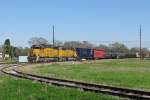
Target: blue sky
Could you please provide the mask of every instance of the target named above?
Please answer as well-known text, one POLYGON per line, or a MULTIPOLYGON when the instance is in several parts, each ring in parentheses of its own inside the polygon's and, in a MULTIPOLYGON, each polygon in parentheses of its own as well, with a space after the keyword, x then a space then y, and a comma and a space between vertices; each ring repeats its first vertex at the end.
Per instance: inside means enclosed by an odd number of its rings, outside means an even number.
POLYGON ((20 46, 28 46, 28 40, 32 37, 43 37, 52 42, 52 25, 55 24, 55 29, 56 39, 62 41, 77 40, 81 41, 86 40, 94 42, 103 41, 134 41, 139 40, 139 24, 142 24, 142 31, 143 35, 142 39, 145 41, 149 41, 150 33, 150 0, 0 0, 0 44, 2 44, 6 38, 10 38, 13 45, 20 46))

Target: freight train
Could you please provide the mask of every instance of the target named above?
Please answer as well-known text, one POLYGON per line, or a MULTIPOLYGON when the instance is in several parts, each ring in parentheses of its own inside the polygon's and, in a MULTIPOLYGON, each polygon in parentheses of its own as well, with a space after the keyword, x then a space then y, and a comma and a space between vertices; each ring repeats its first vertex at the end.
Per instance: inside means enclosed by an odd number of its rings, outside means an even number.
POLYGON ((30 47, 32 48, 31 49, 28 57, 29 62, 42 62, 59 61, 65 61, 76 60, 89 59, 93 60, 91 59, 101 59, 105 58, 106 54, 105 50, 99 49, 83 48, 72 48, 58 47, 54 47, 50 45, 34 45, 30 47))

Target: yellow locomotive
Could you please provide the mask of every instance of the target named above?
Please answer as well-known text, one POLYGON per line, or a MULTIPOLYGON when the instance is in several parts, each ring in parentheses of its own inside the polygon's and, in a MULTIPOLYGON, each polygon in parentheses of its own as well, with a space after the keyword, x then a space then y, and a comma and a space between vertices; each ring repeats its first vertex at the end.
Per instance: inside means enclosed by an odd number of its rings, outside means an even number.
POLYGON ((31 48, 29 57, 28 58, 29 62, 42 62, 57 61, 62 61, 71 60, 75 60, 77 58, 77 54, 75 50, 72 48, 55 47, 54 47, 50 45, 33 45, 31 48))

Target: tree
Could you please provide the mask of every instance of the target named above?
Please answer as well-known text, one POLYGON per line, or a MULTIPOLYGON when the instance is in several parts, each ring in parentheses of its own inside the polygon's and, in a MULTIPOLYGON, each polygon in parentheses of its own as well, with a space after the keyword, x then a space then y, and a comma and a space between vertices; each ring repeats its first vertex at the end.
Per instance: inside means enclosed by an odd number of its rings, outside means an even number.
POLYGON ((10 57, 12 58, 15 57, 15 52, 16 48, 12 46, 11 47, 11 53, 10 57))
POLYGON ((39 37, 34 37, 32 38, 28 41, 28 42, 30 46, 35 45, 43 45, 41 44, 46 45, 48 44, 48 42, 45 38, 39 37))
POLYGON ((106 45, 101 44, 95 48, 102 49, 106 50, 104 51, 110 52, 110 48, 106 45))
POLYGON ((26 47, 25 47, 23 51, 24 51, 23 54, 24 56, 28 56, 30 51, 30 48, 26 47))
POLYGON ((6 39, 3 46, 3 56, 4 58, 6 53, 7 54, 11 57, 12 57, 12 54, 10 41, 9 39, 6 39))
POLYGON ((31 48, 25 47, 26 48, 20 47, 15 47, 15 55, 14 53, 15 57, 22 56, 28 56, 30 49, 31 48))
POLYGON ((92 48, 93 46, 94 45, 87 41, 80 42, 76 41, 69 41, 64 43, 64 47, 68 47, 79 48, 92 48))
POLYGON ((117 42, 115 43, 109 45, 109 46, 111 50, 112 51, 118 53, 125 53, 129 52, 129 50, 127 46, 123 44, 117 42))
POLYGON ((130 53, 135 53, 139 52, 139 48, 138 47, 134 47, 130 49, 130 53))
POLYGON ((0 45, 0 53, 4 52, 3 51, 3 45, 0 45))
POLYGON ((86 48, 90 48, 94 47, 94 45, 87 41, 83 41, 82 45, 86 48))
POLYGON ((68 47, 66 48, 71 47, 75 48, 80 46, 82 44, 80 42, 74 41, 68 41, 64 43, 64 47, 68 47))
POLYGON ((146 48, 142 48, 141 52, 142 50, 142 57, 147 57, 145 56, 149 57, 150 53, 150 51, 146 48))
MULTIPOLYGON (((140 52, 140 49, 139 47, 134 47, 130 49, 130 52, 135 53, 140 52)), ((141 50, 144 54, 144 52, 149 52, 148 48, 142 48, 141 50)))
POLYGON ((63 42, 59 41, 55 41, 55 46, 63 46, 64 45, 63 42))

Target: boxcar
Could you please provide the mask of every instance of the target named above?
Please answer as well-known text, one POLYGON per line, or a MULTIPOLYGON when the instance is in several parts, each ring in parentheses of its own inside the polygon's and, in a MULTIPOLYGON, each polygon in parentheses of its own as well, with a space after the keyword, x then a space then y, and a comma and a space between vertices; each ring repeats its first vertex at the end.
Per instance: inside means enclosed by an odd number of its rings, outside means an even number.
POLYGON ((96 59, 104 59, 106 55, 106 54, 105 50, 101 49, 93 49, 93 58, 96 59))
POLYGON ((79 60, 84 59, 93 59, 93 50, 88 48, 76 48, 77 55, 79 60))

